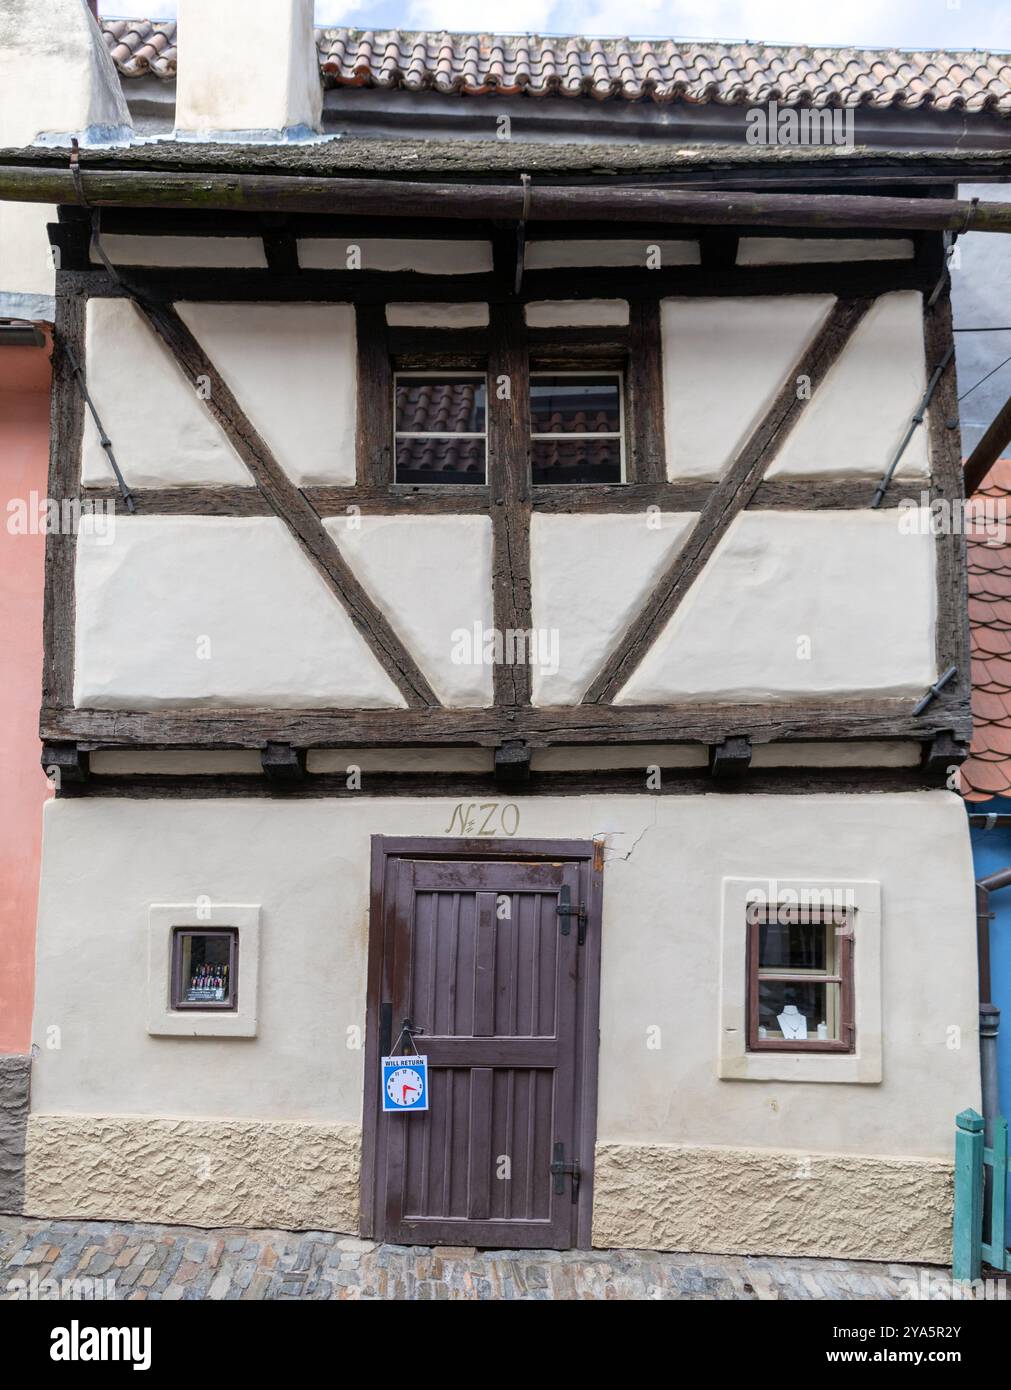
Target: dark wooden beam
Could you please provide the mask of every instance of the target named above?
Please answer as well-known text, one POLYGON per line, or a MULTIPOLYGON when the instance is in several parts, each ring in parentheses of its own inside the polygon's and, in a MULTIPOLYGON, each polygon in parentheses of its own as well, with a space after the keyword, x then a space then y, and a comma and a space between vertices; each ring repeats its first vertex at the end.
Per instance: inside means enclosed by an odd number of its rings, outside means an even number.
MULTIPOLYGON (((953 356, 938 382, 927 415, 931 502, 942 502, 952 520, 952 525, 939 527, 935 542, 937 609, 935 622, 937 670, 941 674, 954 665, 957 674, 947 683, 939 699, 948 708, 969 713, 971 694, 970 634, 968 616, 968 575, 965 527, 955 523, 964 498, 956 366, 953 356)), ((928 374, 945 356, 953 342, 950 282, 946 276, 942 290, 932 306, 927 302, 924 317, 924 350, 928 374)))
MULTIPOLYGON (((524 211, 524 192, 518 180, 500 184, 278 174, 98 168, 84 160, 81 172, 83 198, 92 207, 218 208, 263 212, 332 212, 336 206, 348 215, 393 215, 412 218, 450 217, 518 222, 524 211)), ((755 226, 932 230, 1011 231, 1011 207, 1002 203, 848 194, 773 193, 672 188, 656 184, 622 185, 609 181, 574 184, 532 183, 527 206, 528 220, 619 220, 724 226, 747 223, 755 226)), ((0 200, 54 204, 80 202, 69 167, 7 163, 0 165, 0 200)))
POLYGON ((77 743, 43 743, 41 755, 41 765, 47 777, 53 780, 58 790, 66 784, 83 784, 88 781, 90 773, 90 764, 89 753, 81 748, 77 743))
MULTIPOLYGON (((57 287, 52 374, 48 497, 60 504, 78 497, 84 420, 84 403, 70 363, 69 349, 86 374, 85 341, 85 300, 83 295, 57 287)), ((75 630, 75 573, 76 535, 61 529, 46 534, 45 551, 42 696, 43 704, 70 705, 73 701, 75 630)), ((118 488, 113 489, 114 496, 121 500, 118 488)))
POLYGON ((746 737, 735 737, 725 739, 718 743, 710 746, 709 755, 709 769, 714 778, 738 777, 747 772, 751 762, 752 748, 750 739, 746 737))
POLYGON ((505 739, 494 752, 494 774, 496 782, 501 785, 519 787, 528 782, 531 774, 531 750, 524 739, 505 739))
POLYGON ((867 311, 870 300, 839 301, 801 359, 792 366, 768 412, 751 433, 703 509, 691 534, 651 593, 644 606, 587 690, 586 703, 607 703, 613 700, 685 597, 727 531, 733 519, 754 498, 766 468, 802 412, 805 402, 798 397, 797 381, 802 375, 810 379, 811 398, 867 311))
POLYGON ((966 496, 971 497, 982 484, 994 463, 1000 458, 1011 440, 1011 397, 1009 397, 966 461, 964 468, 964 488, 966 496))
POLYGON ((372 652, 411 707, 435 706, 440 703, 411 655, 394 632, 386 617, 368 596, 305 496, 291 481, 253 425, 213 363, 173 308, 137 300, 138 308, 161 339, 165 342, 189 381, 206 376, 211 390, 201 398, 250 472, 259 490, 340 602, 372 652))
POLYGON ((381 305, 357 305, 356 310, 357 358, 357 437, 356 476, 358 484, 375 487, 393 483, 393 444, 394 426, 393 387, 385 308, 381 305))
POLYGON ((924 744, 922 762, 923 766, 932 772, 944 774, 951 768, 960 766, 969 756, 969 745, 967 741, 958 738, 950 731, 940 731, 928 743, 924 744))
POLYGON ((344 774, 313 774, 285 786, 254 774, 123 774, 94 776, 85 784, 63 783, 59 791, 60 797, 101 797, 174 800, 236 798, 339 799, 403 797, 501 803, 504 799, 537 797, 622 795, 655 796, 707 795, 712 793, 782 795, 842 794, 923 790, 937 785, 937 780, 925 768, 820 768, 788 767, 748 772, 746 778, 712 778, 708 769, 663 768, 655 786, 647 787, 641 769, 532 773, 527 781, 512 789, 488 774, 438 773, 363 773, 360 788, 349 787, 344 774))
POLYGON ((288 784, 302 780, 306 774, 306 751, 286 743, 268 742, 261 751, 261 764, 264 775, 270 780, 280 783, 288 784))
POLYGON ((657 300, 634 302, 630 307, 630 348, 628 356, 628 387, 630 418, 626 431, 629 454, 629 480, 638 483, 666 482, 666 455, 664 429, 664 393, 663 386, 660 305, 657 300))
POLYGON ((911 700, 829 700, 775 703, 651 706, 609 706, 593 704, 546 708, 530 706, 483 709, 298 710, 258 709, 101 710, 78 708, 43 708, 40 733, 46 742, 77 741, 89 748, 261 748, 269 741, 289 743, 299 747, 481 746, 495 748, 506 739, 523 738, 532 748, 603 743, 718 743, 729 737, 749 736, 752 742, 906 739, 922 742, 945 730, 966 740, 972 732, 968 713, 947 708, 943 692, 921 716, 913 716, 911 700))
MULTIPOLYGON (((530 434, 529 389, 522 305, 515 303, 494 306, 489 330, 488 391, 488 480, 490 489, 493 542, 493 622, 504 643, 507 632, 531 630, 530 527, 530 434), (506 389, 509 397, 500 398, 506 389)), ((525 658, 520 664, 496 663, 493 671, 495 705, 520 706, 530 704, 530 664, 525 658)))

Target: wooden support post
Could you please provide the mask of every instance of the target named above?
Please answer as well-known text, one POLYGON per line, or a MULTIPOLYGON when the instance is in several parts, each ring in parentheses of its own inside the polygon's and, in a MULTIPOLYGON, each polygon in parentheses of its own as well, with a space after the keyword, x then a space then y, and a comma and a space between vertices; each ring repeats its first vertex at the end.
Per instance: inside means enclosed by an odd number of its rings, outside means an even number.
POLYGON ((1002 1116, 996 1116, 993 1121, 991 1203, 989 1242, 983 1242, 983 1253, 992 1267, 1006 1271, 1011 1270, 1011 1253, 1007 1248, 1007 1204, 1006 1200, 1008 1169, 1008 1120, 1002 1116))
POLYGON ((87 781, 90 775, 90 766, 89 753, 75 743, 45 743, 42 748, 41 765, 48 778, 53 781, 58 792, 64 783, 81 784, 87 781))
POLYGON ((710 772, 715 779, 742 775, 749 769, 752 749, 750 737, 729 737, 719 743, 710 746, 710 772))
POLYGON ((952 1276, 957 1280, 972 1280, 980 1277, 982 1264, 982 1210, 983 1188, 983 1119, 975 1110, 967 1109, 956 1116, 954 1210, 952 1276))
POLYGON ((494 767, 496 782, 511 785, 529 780, 531 764, 531 751, 524 739, 508 739, 503 741, 495 751, 494 767))
POLYGON ((261 763, 264 775, 270 780, 281 783, 289 783, 303 780, 306 772, 306 751, 286 743, 268 742, 261 752, 261 763))

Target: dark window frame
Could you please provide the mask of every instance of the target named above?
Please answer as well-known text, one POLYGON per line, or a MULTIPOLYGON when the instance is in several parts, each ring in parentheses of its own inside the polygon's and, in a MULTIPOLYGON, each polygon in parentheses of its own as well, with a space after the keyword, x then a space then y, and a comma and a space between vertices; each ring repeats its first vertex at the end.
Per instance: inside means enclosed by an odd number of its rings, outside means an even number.
POLYGON ((189 926, 181 926, 172 928, 170 991, 170 1008, 174 1011, 195 1011, 236 1012, 238 1008, 238 985, 239 929, 235 927, 204 928, 189 926), (185 989, 182 972, 183 942, 188 937, 226 937, 229 941, 229 957, 228 961, 229 981, 228 997, 220 1001, 188 1001, 184 999, 185 989))
POLYGON ((538 487, 605 486, 625 486, 629 481, 630 457, 629 417, 631 400, 628 385, 628 364, 581 362, 578 366, 573 364, 560 365, 556 363, 547 366, 537 365, 535 353, 530 352, 527 363, 527 381, 531 385, 537 377, 552 376, 560 377, 613 376, 618 380, 619 430, 613 433, 603 434, 593 431, 566 433, 538 432, 533 429, 534 420, 531 411, 529 438, 532 447, 534 441, 610 439, 618 438, 621 477, 591 482, 570 481, 563 479, 548 481, 534 478, 533 449, 529 450, 528 480, 530 485, 538 487))
MULTIPOLYGON (((657 414, 656 400, 663 402, 659 382, 649 401, 643 393, 643 379, 659 365, 647 356, 649 348, 632 330, 619 328, 526 329, 524 377, 512 396, 526 403, 526 445, 521 482, 523 489, 618 488, 651 480, 656 467, 657 440, 662 438, 662 419, 657 414), (529 411, 529 383, 534 374, 613 374, 621 378, 621 451, 623 476, 620 481, 534 483, 532 464, 533 423, 529 411)), ((383 325, 384 381, 378 384, 383 396, 384 437, 364 450, 367 457, 383 456, 387 461, 386 483, 394 496, 424 488, 448 495, 493 486, 492 473, 504 460, 495 458, 496 410, 508 404, 498 400, 490 360, 493 354, 491 330, 399 329, 383 325), (486 465, 483 483, 397 481, 396 474, 395 380, 405 373, 435 374, 443 371, 486 376, 486 465)), ((359 385, 365 385, 359 360, 359 385)))
POLYGON ((853 914, 850 909, 809 909, 775 904, 768 907, 748 907, 747 912, 746 987, 747 1007, 747 1052, 854 1054, 856 1047, 853 914), (788 981, 839 985, 839 1039, 772 1039, 759 1037, 759 988, 762 981, 788 981), (784 968, 779 970, 759 966, 760 928, 771 920, 783 920, 782 913, 800 912, 800 920, 811 920, 816 912, 819 922, 834 929, 838 943, 837 972, 812 972, 804 974, 784 968))

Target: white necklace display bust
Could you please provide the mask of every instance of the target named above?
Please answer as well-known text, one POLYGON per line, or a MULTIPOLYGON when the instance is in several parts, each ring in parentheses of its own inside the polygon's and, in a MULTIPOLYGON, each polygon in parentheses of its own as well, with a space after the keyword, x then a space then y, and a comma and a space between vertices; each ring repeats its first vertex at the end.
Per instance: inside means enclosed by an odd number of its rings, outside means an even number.
POLYGON ((785 1039, 807 1039, 807 1021, 805 1016, 801 1014, 795 1005, 789 1004, 784 1006, 783 1012, 778 1015, 777 1019, 785 1039))

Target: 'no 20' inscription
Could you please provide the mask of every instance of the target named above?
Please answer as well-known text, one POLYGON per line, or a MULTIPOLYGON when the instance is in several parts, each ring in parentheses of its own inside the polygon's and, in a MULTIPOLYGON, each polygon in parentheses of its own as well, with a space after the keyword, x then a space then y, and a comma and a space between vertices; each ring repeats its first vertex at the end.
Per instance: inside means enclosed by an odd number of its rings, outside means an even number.
POLYGON ((459 803, 455 807, 449 824, 443 833, 450 834, 489 836, 503 834, 510 837, 515 835, 519 827, 520 815, 518 806, 513 803, 459 803))

